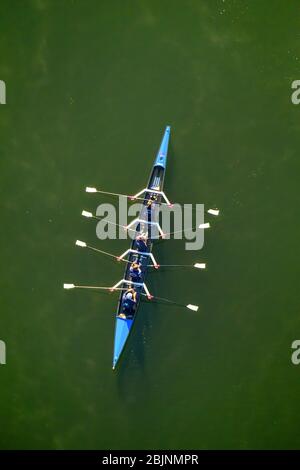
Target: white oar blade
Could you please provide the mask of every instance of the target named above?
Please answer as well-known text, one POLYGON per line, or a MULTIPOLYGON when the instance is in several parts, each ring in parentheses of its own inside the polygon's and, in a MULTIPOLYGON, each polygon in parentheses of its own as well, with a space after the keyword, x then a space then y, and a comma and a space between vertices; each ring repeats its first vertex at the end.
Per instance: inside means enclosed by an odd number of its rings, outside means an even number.
POLYGON ((207 212, 212 215, 217 216, 219 215, 219 210, 217 209, 208 209, 207 212))
POLYGON ((82 213, 82 215, 89 218, 93 217, 93 214, 90 212, 83 210, 82 213))
POLYGON ((194 311, 198 311, 199 307, 195 305, 191 304, 188 304, 186 307, 191 310, 194 311))
POLYGON ((200 269, 204 269, 206 268, 206 264, 204 263, 196 263, 195 262, 194 267, 200 269))
POLYGON ((97 189, 93 187, 86 187, 86 192, 91 193, 96 193, 97 191, 97 189))
POLYGON ((77 239, 75 244, 78 246, 82 247, 86 247, 88 245, 86 243, 79 240, 78 241, 77 239))
POLYGON ((200 224, 199 227, 201 229, 205 229, 210 227, 210 223, 202 223, 204 224, 200 224))
POLYGON ((73 284, 66 284, 66 283, 63 285, 64 289, 71 289, 75 288, 75 285, 73 284))

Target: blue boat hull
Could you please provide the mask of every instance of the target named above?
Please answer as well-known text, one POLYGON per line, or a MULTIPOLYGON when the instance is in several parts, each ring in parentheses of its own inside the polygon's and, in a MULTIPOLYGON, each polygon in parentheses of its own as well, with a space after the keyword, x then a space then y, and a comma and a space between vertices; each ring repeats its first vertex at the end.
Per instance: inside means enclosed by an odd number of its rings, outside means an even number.
MULTIPOLYGON (((121 291, 116 317, 114 342, 113 363, 113 369, 115 368, 122 354, 136 318, 140 301, 142 296, 143 288, 136 285, 135 289, 137 293, 137 300, 134 313, 133 312, 132 318, 120 318, 119 315, 123 310, 123 291, 121 291)), ((165 130, 163 138, 153 166, 147 187, 149 189, 149 193, 146 192, 139 219, 145 216, 146 205, 151 193, 151 190, 159 191, 163 191, 164 178, 166 169, 168 148, 170 133, 170 128, 168 125, 165 130)), ((149 256, 145 255, 137 255, 131 253, 128 259, 130 262, 137 261, 141 264, 141 283, 145 282, 148 269, 149 260, 149 256)), ((129 274, 130 263, 127 263, 123 279, 130 280, 130 272, 129 274)), ((150 236, 147 242, 147 253, 151 252, 153 243, 150 236)), ((136 248, 136 242, 134 238, 130 247, 135 250, 136 248)), ((140 228, 138 224, 135 237, 139 234, 140 228)), ((130 287, 130 284, 126 285, 123 287, 130 287)))

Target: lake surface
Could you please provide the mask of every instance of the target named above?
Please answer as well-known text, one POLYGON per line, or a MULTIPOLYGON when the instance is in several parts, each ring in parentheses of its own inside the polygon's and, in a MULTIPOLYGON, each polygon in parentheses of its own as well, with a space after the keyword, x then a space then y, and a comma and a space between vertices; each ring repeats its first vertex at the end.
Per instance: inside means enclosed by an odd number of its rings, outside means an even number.
POLYGON ((1 1, 0 36, 0 77, 7 85, 7 104, 0 107, 1 154, 0 159, 1 217, 1 296, 0 337, 7 345, 7 365, 0 365, 0 449, 266 449, 299 448, 300 368, 291 363, 291 343, 300 338, 299 263, 299 241, 300 107, 291 104, 291 81, 300 78, 300 16, 298 2, 255 0, 120 1, 40 0, 21 2, 1 1), (164 269, 149 276, 148 283, 155 294, 201 305, 197 313, 160 303, 142 304, 133 333, 118 371, 111 370, 116 296, 86 291, 63 291, 63 282, 108 286, 122 278, 123 268, 109 259, 73 246, 77 238, 107 251, 122 253, 128 246, 128 241, 97 241, 94 222, 81 218, 81 209, 95 211, 98 204, 113 200, 84 193, 85 186, 96 186, 105 190, 133 194, 145 185, 165 126, 172 125, 165 189, 172 201, 198 203, 220 208, 221 213, 206 233, 204 249, 199 252, 185 251, 184 242, 177 240, 158 244, 154 252, 161 263, 207 262, 206 272, 164 269))

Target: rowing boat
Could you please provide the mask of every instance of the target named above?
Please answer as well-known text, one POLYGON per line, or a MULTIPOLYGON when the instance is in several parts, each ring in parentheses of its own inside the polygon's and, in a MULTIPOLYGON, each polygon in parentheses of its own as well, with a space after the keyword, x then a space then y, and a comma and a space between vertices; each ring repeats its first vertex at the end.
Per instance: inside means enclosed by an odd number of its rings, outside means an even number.
MULTIPOLYGON (((123 278, 118 283, 111 287, 105 286, 92 286, 69 284, 64 284, 65 290, 74 288, 104 290, 112 292, 120 291, 119 299, 115 319, 115 328, 112 366, 114 370, 119 361, 133 327, 139 309, 140 301, 144 295, 150 300, 153 298, 195 311, 199 309, 198 305, 178 303, 172 300, 151 295, 145 283, 147 272, 150 267, 159 268, 152 252, 153 242, 157 235, 163 238, 173 233, 164 234, 158 220, 157 211, 161 204, 173 207, 163 190, 167 159, 168 147, 170 135, 170 126, 166 126, 159 150, 155 159, 147 186, 133 196, 106 191, 92 187, 86 187, 86 192, 104 194, 110 196, 124 197, 131 200, 137 200, 141 202, 140 215, 126 226, 117 224, 111 221, 107 221, 133 234, 130 248, 121 255, 117 256, 92 246, 83 241, 77 240, 75 244, 80 247, 84 247, 126 263, 126 267, 123 278), (138 279, 133 275, 132 266, 135 262, 138 267, 138 279), (132 296, 130 309, 128 307, 128 297, 129 289, 132 296)), ((160 265, 168 267, 187 267, 205 270, 206 264, 197 262, 191 265, 169 264, 160 265)), ((91 219, 102 220, 91 212, 83 210, 81 215, 91 219)), ((214 215, 219 215, 219 210, 209 208, 208 213, 214 215)), ((196 227, 200 229, 208 228, 211 224, 203 223, 196 227)))
POLYGON ((135 310, 131 318, 120 318, 120 313, 122 312, 124 300, 124 292, 121 290, 115 322, 114 348, 113 355, 113 369, 115 368, 120 358, 134 324, 145 285, 145 281, 148 269, 149 259, 149 255, 152 251, 153 241, 150 235, 147 239, 147 249, 141 254, 137 252, 136 239, 140 233, 145 231, 149 234, 148 228, 152 221, 147 206, 147 202, 152 194, 157 194, 157 202, 161 201, 161 193, 163 189, 167 160, 168 147, 171 127, 167 126, 164 133, 159 150, 155 159, 146 190, 144 193, 144 198, 138 219, 139 221, 132 242, 127 265, 125 269, 123 283, 125 288, 129 288, 132 284, 130 273, 130 264, 134 262, 139 262, 141 270, 141 278, 139 281, 139 285, 135 284, 136 298, 135 310))

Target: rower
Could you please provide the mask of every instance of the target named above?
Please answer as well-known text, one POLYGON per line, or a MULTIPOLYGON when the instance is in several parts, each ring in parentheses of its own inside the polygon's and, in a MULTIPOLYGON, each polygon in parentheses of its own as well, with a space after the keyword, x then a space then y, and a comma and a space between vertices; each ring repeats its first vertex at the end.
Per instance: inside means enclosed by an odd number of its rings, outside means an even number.
POLYGON ((140 282, 141 278, 141 272, 142 274, 141 268, 141 264, 136 262, 133 262, 130 267, 129 271, 131 278, 133 282, 140 282))
POLYGON ((122 311, 118 316, 121 318, 125 319, 129 317, 129 318, 133 316, 137 300, 137 295, 136 291, 132 288, 130 288, 124 293, 123 298, 122 307, 122 311))
POLYGON ((158 199, 156 194, 152 194, 148 200, 147 199, 147 204, 146 204, 148 211, 152 209, 152 205, 156 203, 158 199))
POLYGON ((124 294, 124 299, 128 300, 129 299, 136 303, 137 292, 136 292, 134 288, 132 288, 132 287, 128 289, 124 294))
POLYGON ((137 236, 136 241, 136 247, 138 251, 143 252, 147 251, 147 237, 145 233, 141 233, 141 234, 137 236))

